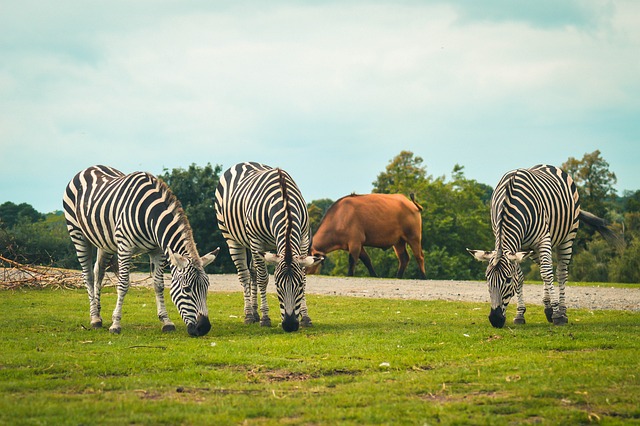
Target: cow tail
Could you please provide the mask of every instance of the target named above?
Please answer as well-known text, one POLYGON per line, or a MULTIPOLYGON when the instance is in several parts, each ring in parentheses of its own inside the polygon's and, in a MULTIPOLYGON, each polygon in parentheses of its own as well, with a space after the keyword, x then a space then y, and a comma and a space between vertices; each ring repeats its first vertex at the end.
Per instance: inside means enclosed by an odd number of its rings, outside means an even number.
POLYGON ((411 200, 418 209, 420 211, 424 210, 423 209, 423 208, 419 203, 415 201, 415 195, 413 192, 409 194, 411 200))

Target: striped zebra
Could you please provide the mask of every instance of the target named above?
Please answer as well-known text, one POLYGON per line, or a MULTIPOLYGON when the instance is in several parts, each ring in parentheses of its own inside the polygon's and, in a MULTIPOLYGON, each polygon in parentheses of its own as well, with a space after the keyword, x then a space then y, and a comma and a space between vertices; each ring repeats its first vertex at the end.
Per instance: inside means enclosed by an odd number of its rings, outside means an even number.
POLYGON ((170 295, 187 327, 188 333, 193 336, 201 336, 207 334, 211 327, 206 303, 209 280, 203 268, 215 259, 217 250, 202 257, 198 255, 189 223, 180 203, 165 183, 148 173, 137 172, 126 175, 113 168, 99 165, 88 168, 78 173, 67 186, 63 198, 63 204, 68 230, 82 268, 84 281, 89 295, 91 324, 95 328, 102 328, 100 296, 105 270, 113 255, 117 255, 118 272, 117 301, 113 314, 110 332, 120 333, 123 301, 129 287, 129 276, 132 257, 137 254, 148 253, 151 260, 158 316, 163 325, 162 331, 172 331, 176 328, 169 318, 164 300, 163 270, 166 263, 170 263, 172 277, 170 295))
POLYGON ((308 315, 305 297, 306 280, 304 267, 308 267, 321 261, 322 257, 308 256, 310 240, 309 220, 306 204, 296 184, 286 171, 254 162, 238 163, 226 171, 221 178, 215 194, 216 215, 219 227, 228 244, 231 257, 237 269, 239 279, 244 289, 244 311, 246 324, 257 322, 264 326, 271 326, 266 295, 268 276, 266 262, 275 263, 274 277, 280 308, 283 329, 288 332, 298 330, 300 323, 298 317, 302 316, 302 325, 311 326, 311 320, 308 315), (262 320, 258 313, 258 287, 261 295, 260 306, 262 320))
POLYGON ((506 173, 495 188, 491 201, 491 219, 495 242, 494 251, 468 250, 477 260, 489 262, 486 273, 491 302, 490 323, 497 328, 504 327, 506 309, 512 297, 517 293, 517 313, 514 319, 514 324, 524 324, 525 305, 522 291, 524 278, 519 263, 528 257, 538 264, 543 282, 543 297, 544 311, 548 321, 558 325, 566 324, 569 320, 566 314, 565 291, 573 244, 580 221, 594 227, 610 242, 617 243, 617 236, 607 227, 604 220, 580 209, 579 195, 571 177, 561 169, 548 165, 540 165, 527 169, 518 169, 506 173), (554 248, 557 256, 556 272, 558 283, 558 296, 555 295, 552 256, 554 248))

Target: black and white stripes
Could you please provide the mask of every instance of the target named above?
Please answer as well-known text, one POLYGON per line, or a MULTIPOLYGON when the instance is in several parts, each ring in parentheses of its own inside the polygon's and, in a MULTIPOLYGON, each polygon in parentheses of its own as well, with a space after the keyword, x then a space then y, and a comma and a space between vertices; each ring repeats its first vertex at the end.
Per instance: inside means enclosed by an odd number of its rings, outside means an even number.
POLYGON ((276 263, 274 275, 280 307, 283 330, 294 331, 298 329, 301 315, 303 325, 311 325, 305 301, 305 267, 321 260, 307 255, 310 241, 308 216, 306 204, 297 186, 288 173, 280 169, 253 162, 236 164, 224 173, 216 190, 215 203, 218 225, 228 244, 231 257, 237 269, 239 278, 244 288, 244 303, 245 323, 258 322, 266 326, 271 325, 266 295, 268 276, 266 262, 276 263), (262 320, 258 313, 258 287, 260 289, 262 320))
POLYGON ((574 239, 579 225, 580 211, 579 196, 572 178, 563 171, 553 166, 539 165, 529 169, 519 169, 506 173, 496 187, 491 200, 491 218, 496 248, 492 251, 469 250, 471 254, 479 260, 490 261, 486 273, 491 301, 490 323, 496 327, 503 327, 506 320, 505 313, 511 298, 517 293, 518 305, 514 323, 524 323, 525 306, 522 292, 523 276, 519 263, 528 256, 540 266, 540 273, 544 282, 543 301, 548 321, 558 324, 567 323, 565 296, 565 287, 574 239), (555 247, 557 255, 558 296, 556 298, 553 279, 552 251, 555 247))
POLYGON ((210 329, 206 302, 209 280, 203 268, 214 260, 217 252, 213 252, 199 258, 189 223, 179 202, 166 185, 151 174, 139 172, 126 175, 115 169, 105 166, 94 166, 81 171, 68 184, 64 194, 63 205, 69 233, 76 249, 89 295, 91 322, 94 327, 101 327, 100 306, 101 285, 106 267, 113 255, 117 254, 118 268, 117 302, 110 331, 119 334, 123 300, 129 288, 129 273, 132 256, 147 252, 152 260, 158 317, 162 322, 164 331, 176 329, 168 316, 164 301, 163 266, 168 260, 171 266, 172 280, 170 295, 187 327, 189 334, 196 336, 205 335, 210 329), (95 257, 96 264, 92 271, 91 266, 95 257))

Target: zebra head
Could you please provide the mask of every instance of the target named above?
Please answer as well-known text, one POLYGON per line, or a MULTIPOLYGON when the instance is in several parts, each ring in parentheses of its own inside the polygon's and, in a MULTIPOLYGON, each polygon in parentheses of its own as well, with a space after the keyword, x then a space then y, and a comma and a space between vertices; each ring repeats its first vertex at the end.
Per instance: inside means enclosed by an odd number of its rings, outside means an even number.
POLYGON ((206 301, 209 284, 209 278, 203 268, 214 261, 219 251, 218 247, 217 249, 199 258, 195 259, 170 251, 168 257, 171 267, 171 287, 170 292, 171 298, 187 327, 188 333, 192 336, 202 336, 207 334, 211 328, 206 301))
POLYGON ((496 251, 473 250, 467 249, 470 254, 479 261, 485 261, 489 262, 485 273, 489 291, 491 304, 491 308, 489 320, 492 325, 497 328, 502 328, 506 321, 506 309, 516 290, 518 264, 533 252, 516 252, 516 253, 496 251))
POLYGON ((266 262, 275 264, 274 276, 276 287, 276 291, 279 301, 283 330, 288 332, 297 331, 299 327, 299 318, 301 306, 304 295, 306 282, 305 267, 309 267, 318 263, 324 258, 320 256, 294 256, 291 262, 286 261, 286 256, 270 253, 264 253, 263 256, 266 262))

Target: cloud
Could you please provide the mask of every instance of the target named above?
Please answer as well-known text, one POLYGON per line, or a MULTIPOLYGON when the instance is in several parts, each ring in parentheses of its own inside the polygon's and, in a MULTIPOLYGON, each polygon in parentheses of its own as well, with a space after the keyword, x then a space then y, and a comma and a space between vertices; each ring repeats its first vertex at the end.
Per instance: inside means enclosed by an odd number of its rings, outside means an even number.
MULTIPOLYGON (((634 19, 640 7, 632 2, 483 2, 482 6, 469 2, 271 2, 267 3, 141 2, 82 3, 63 1, 51 5, 25 0, 0 13, 0 103, 0 143, 16 158, 3 172, 33 176, 33 188, 41 186, 44 199, 50 185, 64 186, 72 175, 89 164, 106 163, 128 171, 143 169, 160 174, 162 167, 185 167, 194 162, 228 165, 250 159, 288 168, 313 198, 336 197, 352 191, 366 192, 390 159, 404 148, 422 156, 433 175, 448 174, 455 163, 464 165, 468 176, 492 185, 507 168, 530 159, 556 163, 600 148, 607 159, 605 144, 637 141, 640 91, 638 50, 640 34, 634 19), (50 163, 46 170, 53 175, 43 185, 38 164, 43 159, 50 163), (491 155, 501 148, 509 161, 491 155)), ((609 155, 624 157, 615 146, 609 155)), ((16 197, 1 186, 3 196, 16 197)))

